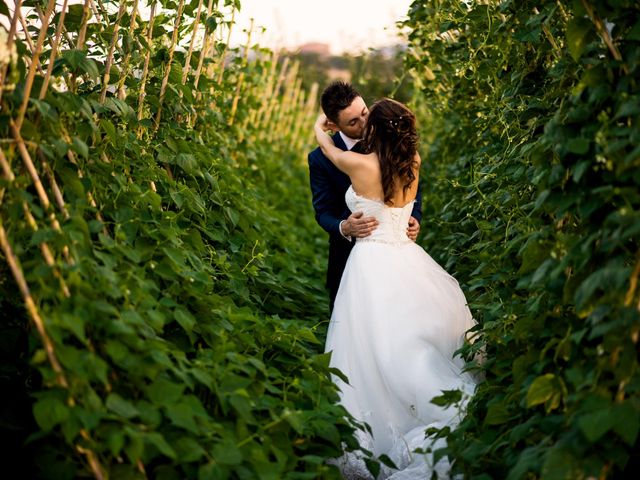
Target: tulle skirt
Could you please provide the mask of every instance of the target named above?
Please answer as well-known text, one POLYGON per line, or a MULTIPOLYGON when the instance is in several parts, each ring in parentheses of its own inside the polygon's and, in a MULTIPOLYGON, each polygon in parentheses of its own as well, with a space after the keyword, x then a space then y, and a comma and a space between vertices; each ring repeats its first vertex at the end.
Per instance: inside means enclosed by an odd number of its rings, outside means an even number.
MULTIPOLYGON (((466 399, 473 393, 476 383, 470 374, 462 372, 464 361, 453 354, 464 342, 465 332, 475 324, 458 283, 419 246, 413 242, 387 243, 372 241, 359 241, 352 251, 344 271, 329 327, 325 351, 331 352, 331 366, 339 369, 349 380, 348 385, 338 378, 333 378, 341 390, 341 403, 356 419, 369 425, 373 435, 359 431, 359 439, 362 446, 377 455, 387 454, 400 470, 385 469, 381 477, 395 480, 429 478, 434 470, 445 477, 449 466, 446 459, 433 466, 431 456, 411 453, 417 448, 434 447, 424 433, 428 427, 456 426, 461 410, 453 407, 444 408, 429 402, 445 390, 462 390, 466 399)), ((356 455, 348 454, 337 461, 346 478, 368 478, 364 463, 356 455)))

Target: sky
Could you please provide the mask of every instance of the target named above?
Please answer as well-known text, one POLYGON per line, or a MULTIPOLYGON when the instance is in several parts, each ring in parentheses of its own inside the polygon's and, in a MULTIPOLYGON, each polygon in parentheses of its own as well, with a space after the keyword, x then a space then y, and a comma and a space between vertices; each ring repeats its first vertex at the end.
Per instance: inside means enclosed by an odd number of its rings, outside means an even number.
POLYGON ((241 31, 249 27, 251 17, 255 19, 255 25, 265 27, 266 31, 256 38, 262 46, 276 49, 282 47, 292 49, 304 43, 311 42, 329 43, 333 55, 345 52, 357 53, 371 48, 398 43, 395 22, 405 17, 412 0, 241 0, 241 10, 237 16, 231 43, 235 45, 243 44, 246 40, 246 34, 241 31))

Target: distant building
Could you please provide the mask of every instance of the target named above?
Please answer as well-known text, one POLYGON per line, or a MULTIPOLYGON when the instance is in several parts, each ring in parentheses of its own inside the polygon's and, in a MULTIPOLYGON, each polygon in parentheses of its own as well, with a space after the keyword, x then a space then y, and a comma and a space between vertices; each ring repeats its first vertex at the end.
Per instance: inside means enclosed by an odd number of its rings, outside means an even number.
POLYGON ((309 42, 311 43, 306 43, 298 47, 298 51, 302 54, 316 54, 322 57, 327 57, 331 55, 330 48, 329 44, 318 42, 309 42))

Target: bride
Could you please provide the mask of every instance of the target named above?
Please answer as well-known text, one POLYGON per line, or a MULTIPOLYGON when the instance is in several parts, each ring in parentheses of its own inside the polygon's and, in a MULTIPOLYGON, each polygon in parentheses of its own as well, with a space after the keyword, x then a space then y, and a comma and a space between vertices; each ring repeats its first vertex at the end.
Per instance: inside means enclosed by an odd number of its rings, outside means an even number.
MULTIPOLYGON (((448 477, 449 465, 445 457, 434 465, 432 455, 414 452, 417 448, 426 451, 443 446, 425 438, 425 430, 430 427, 456 426, 460 412, 454 407, 444 408, 429 402, 445 390, 461 390, 467 399, 473 392, 476 384, 470 375, 462 371, 465 362, 453 354, 463 344, 465 332, 475 324, 458 283, 421 248, 407 237, 406 229, 415 199, 421 160, 417 152, 418 138, 414 114, 401 103, 387 98, 377 101, 370 110, 362 141, 364 154, 339 150, 328 135, 327 118, 321 114, 314 127, 317 140, 324 154, 342 171, 350 177, 351 185, 346 193, 346 202, 350 210, 376 217, 380 225, 370 236, 358 239, 350 255, 342 277, 329 327, 325 351, 332 352, 330 366, 338 369, 348 378, 348 384, 336 376, 334 380, 340 389, 340 402, 356 420, 369 426, 368 431, 358 430, 359 444, 377 456, 387 455, 398 469, 384 468, 380 477, 396 480, 427 479, 435 472, 441 477, 448 477)), ((345 478, 372 478, 362 459, 353 453, 347 453, 336 461, 345 478)))

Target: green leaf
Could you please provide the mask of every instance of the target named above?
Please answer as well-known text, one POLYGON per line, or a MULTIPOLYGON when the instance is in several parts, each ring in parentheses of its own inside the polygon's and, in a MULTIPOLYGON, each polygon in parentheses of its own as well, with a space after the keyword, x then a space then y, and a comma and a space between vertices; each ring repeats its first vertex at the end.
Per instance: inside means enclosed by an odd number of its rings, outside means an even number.
POLYGON ((53 429, 57 425, 66 421, 69 417, 69 409, 63 402, 58 399, 51 396, 47 396, 34 403, 33 410, 34 417, 37 423, 43 431, 47 432, 53 429))
MULTIPOLYGON (((76 31, 79 30, 82 21, 83 15, 83 4, 73 4, 68 6, 68 11, 65 17, 65 26, 72 31, 76 31)), ((91 18, 92 16, 92 12, 90 8, 88 11, 88 17, 91 18)))
POLYGON ((121 416, 128 419, 137 416, 139 413, 133 404, 116 393, 112 393, 107 396, 106 405, 108 409, 121 416))
POLYGON ((172 459, 176 459, 177 455, 173 448, 168 444, 163 436, 158 432, 151 432, 146 434, 145 438, 148 442, 152 444, 163 454, 168 457, 172 459))
POLYGON ((99 77, 99 71, 95 62, 91 59, 87 58, 85 51, 73 49, 74 50, 68 50, 62 53, 61 59, 65 61, 73 71, 80 73, 87 73, 91 78, 96 79, 99 77))
POLYGON ((379 461, 385 465, 386 466, 393 469, 398 469, 397 465, 385 454, 383 454, 378 457, 379 461))
POLYGON ((533 381, 528 390, 526 397, 527 407, 530 408, 548 401, 558 392, 556 378, 554 374, 549 373, 538 377, 533 381))
POLYGON ((178 324, 188 333, 192 333, 193 329, 196 324, 196 320, 191 313, 186 310, 182 308, 179 308, 174 311, 174 317, 178 324))
POLYGON ((218 22, 216 15, 212 15, 208 17, 207 18, 205 22, 206 27, 206 31, 208 34, 212 33, 216 30, 218 22))
POLYGON ((284 409, 283 416, 292 428, 299 434, 303 434, 304 430, 304 421, 303 417, 299 411, 291 411, 288 409, 284 409))
POLYGON ((459 390, 443 390, 441 395, 435 397, 431 399, 430 403, 440 406, 444 407, 458 403, 462 398, 462 392, 459 390))
POLYGON ((237 465, 241 463, 243 458, 242 453, 239 448, 235 445, 228 441, 224 441, 217 444, 213 447, 212 454, 215 460, 220 463, 224 465, 237 465))
POLYGON ((586 154, 588 152, 590 143, 588 139, 584 138, 570 138, 566 144, 567 148, 570 152, 582 155, 586 154))
POLYGON ((116 129, 113 123, 107 119, 101 118, 99 122, 100 126, 106 134, 108 139, 113 143, 117 143, 117 138, 116 129))
POLYGON ((610 408, 603 410, 597 411, 583 415, 578 420, 578 425, 585 436, 590 442, 594 443, 613 427, 615 420, 611 414, 610 408))
POLYGON ((181 383, 171 381, 164 378, 158 378, 147 388, 147 392, 149 399, 158 404, 166 404, 175 403, 182 397, 185 385, 181 383))
POLYGON ((86 158, 90 157, 89 156, 89 149, 86 143, 77 137, 73 137, 72 142, 72 149, 77 153, 83 157, 86 158))
POLYGON ((575 61, 579 60, 587 43, 587 36, 593 26, 590 21, 582 17, 578 17, 572 19, 567 25, 566 37, 567 41, 567 46, 571 55, 575 61))
POLYGON ((512 416, 509 412, 507 407, 502 404, 495 404, 489 406, 487 413, 483 422, 487 425, 499 425, 508 422, 512 416))
POLYGON ((30 97, 29 102, 35 105, 39 112, 45 117, 53 121, 58 121, 58 116, 57 111, 50 105, 47 102, 40 100, 35 99, 30 97))
POLYGON ((173 424, 195 434, 199 434, 200 430, 195 421, 189 405, 182 403, 177 403, 165 408, 165 412, 167 416, 173 424))
POLYGON ((626 37, 629 41, 630 40, 640 41, 640 20, 638 20, 631 29, 628 33, 626 37))
POLYGON ((381 468, 380 465, 381 464, 376 461, 366 457, 364 459, 366 466, 368 470, 374 478, 378 476, 380 472, 381 468))
POLYGON ((117 428, 109 428, 107 432, 104 437, 104 442, 113 456, 119 455, 125 443, 125 437, 124 433, 121 429, 117 428))
POLYGON ((178 458, 183 462, 196 462, 206 455, 206 451, 195 439, 185 436, 179 438, 174 444, 176 449, 178 458))
POLYGON ((628 400, 620 404, 614 404, 612 412, 614 425, 613 429, 630 447, 634 446, 640 429, 640 413, 631 400, 628 400))
POLYGON ((574 456, 565 449, 556 446, 556 447, 550 449, 545 456, 544 463, 542 467, 542 478, 550 480, 563 480, 575 478, 579 478, 581 475, 581 469, 574 456))

